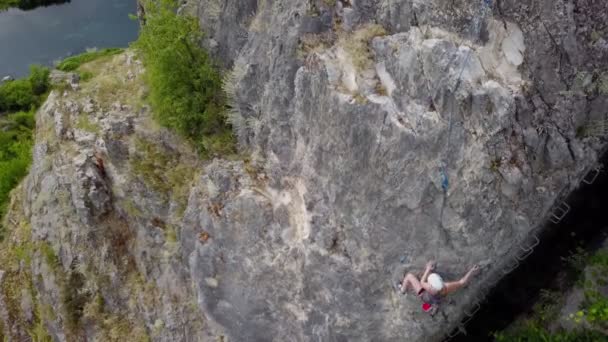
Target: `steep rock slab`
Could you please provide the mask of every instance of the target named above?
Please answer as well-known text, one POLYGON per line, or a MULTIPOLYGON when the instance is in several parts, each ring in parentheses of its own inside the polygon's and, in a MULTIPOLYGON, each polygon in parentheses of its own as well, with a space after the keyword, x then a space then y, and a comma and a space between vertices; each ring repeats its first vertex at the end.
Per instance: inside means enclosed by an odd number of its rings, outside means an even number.
POLYGON ((444 306, 445 315, 432 320, 418 311, 416 299, 397 298, 390 286, 403 268, 421 267, 427 258, 438 258, 443 273, 456 277, 474 262, 486 266, 480 280, 490 280, 508 259, 517 242, 542 221, 556 199, 576 186, 604 146, 595 134, 585 134, 590 119, 605 118, 596 104, 607 99, 604 85, 606 49, 604 23, 605 4, 592 2, 532 1, 527 2, 355 1, 290 1, 224 2, 199 0, 197 13, 208 36, 207 45, 225 62, 234 64, 226 87, 232 102, 231 120, 244 147, 250 149, 269 181, 255 192, 233 180, 243 173, 231 168, 232 177, 209 176, 212 187, 231 194, 221 200, 223 211, 218 215, 198 210, 202 205, 188 205, 189 224, 208 230, 211 237, 206 243, 185 248, 202 308, 236 340, 294 339, 299 340, 418 340, 439 338, 449 324, 458 321, 476 287, 454 298, 456 303, 444 306), (443 195, 440 169, 444 165, 450 181, 447 194, 443 195), (597 33, 594 40, 578 23, 584 22, 597 33))

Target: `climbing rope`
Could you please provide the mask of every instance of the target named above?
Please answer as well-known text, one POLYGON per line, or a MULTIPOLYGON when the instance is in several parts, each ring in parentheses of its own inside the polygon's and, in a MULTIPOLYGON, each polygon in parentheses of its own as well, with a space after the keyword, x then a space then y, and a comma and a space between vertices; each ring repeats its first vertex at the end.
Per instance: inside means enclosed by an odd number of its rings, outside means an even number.
MULTIPOLYGON (((471 58, 472 49, 469 48, 463 62, 457 77, 453 90, 451 90, 451 100, 448 107, 449 112, 448 119, 448 127, 446 143, 444 150, 445 151, 440 163, 439 170, 440 181, 443 192, 442 201, 440 209, 438 224, 441 228, 443 225, 443 215, 447 201, 447 194, 450 186, 448 170, 449 170, 450 149, 451 145, 451 138, 453 127, 453 119, 456 94, 462 83, 462 75, 471 58)), ((480 36, 480 26, 485 20, 486 15, 490 11, 485 11, 491 7, 491 0, 484 0, 484 3, 480 7, 479 11, 472 21, 470 29, 477 38, 480 36)), ((435 92, 432 93, 434 97, 438 92, 442 79, 440 79, 435 88, 435 92)), ((462 45, 464 38, 463 39, 458 46, 462 45)), ((453 59, 447 64, 450 65, 453 59)), ((449 241, 447 237, 445 239, 449 241)))
MULTIPOLYGON (((448 125, 446 143, 444 150, 444 154, 441 159, 439 168, 440 182, 443 193, 443 198, 440 213, 439 225, 442 224, 443 213, 450 184, 448 171, 449 165, 451 138, 454 123, 453 120, 455 96, 462 83, 462 76, 467 65, 471 57, 472 49, 469 49, 459 71, 454 86, 452 90, 448 89, 451 93, 452 100, 449 106, 448 125)), ((492 0, 482 0, 482 4, 479 7, 478 12, 474 14, 469 30, 476 38, 480 38, 480 26, 485 21, 487 14, 491 12, 492 0)), ((434 107, 434 100, 444 82, 449 76, 449 68, 457 58, 457 54, 449 60, 444 69, 442 75, 435 84, 428 84, 430 95, 430 102, 434 107)), ((400 258, 401 264, 405 263, 407 257, 403 254, 400 258)), ((449 52, 445 51, 440 58, 442 58, 449 52)), ((465 39, 464 37, 458 45, 462 45, 465 39)), ((387 120, 385 116, 383 121, 387 120)))
MULTIPOLYGON (((449 178, 448 173, 451 138, 453 126, 454 102, 454 98, 462 83, 462 76, 466 67, 468 64, 471 57, 472 49, 469 49, 463 62, 454 86, 454 88, 451 92, 452 97, 453 97, 449 111, 448 122, 448 128, 445 151, 440 166, 440 171, 441 185, 445 196, 449 188, 449 178)), ((480 30, 480 26, 485 20, 487 12, 490 12, 485 10, 492 6, 492 0, 484 0, 485 6, 481 5, 479 11, 472 21, 471 28, 474 34, 479 38, 480 30)), ((437 93, 442 80, 441 78, 435 88, 432 99, 437 93)), ((443 213, 443 207, 441 211, 443 213)))

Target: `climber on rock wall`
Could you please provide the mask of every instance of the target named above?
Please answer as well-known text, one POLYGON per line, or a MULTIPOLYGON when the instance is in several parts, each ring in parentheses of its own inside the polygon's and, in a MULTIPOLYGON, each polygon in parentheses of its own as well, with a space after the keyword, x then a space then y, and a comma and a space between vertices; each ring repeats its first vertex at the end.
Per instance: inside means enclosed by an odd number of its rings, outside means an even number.
POLYGON ((436 273, 430 273, 435 269, 436 263, 433 261, 429 261, 421 278, 419 279, 412 273, 406 273, 402 281, 396 284, 401 293, 405 293, 409 288, 413 289, 416 294, 423 302, 422 307, 424 311, 434 314, 441 299, 467 285, 470 281, 472 277, 479 269, 478 265, 473 266, 460 280, 451 282, 444 282, 441 276, 436 273))

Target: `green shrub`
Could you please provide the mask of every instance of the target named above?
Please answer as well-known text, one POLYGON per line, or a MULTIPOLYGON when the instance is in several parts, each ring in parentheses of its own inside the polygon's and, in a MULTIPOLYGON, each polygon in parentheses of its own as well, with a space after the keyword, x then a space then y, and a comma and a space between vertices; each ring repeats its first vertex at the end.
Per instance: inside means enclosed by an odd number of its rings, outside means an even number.
POLYGON ((49 69, 36 65, 30 67, 30 74, 28 78, 6 82, 0 86, 0 111, 15 111, 22 110, 27 111, 40 105, 43 94, 47 92, 49 85, 49 69))
POLYGON ((32 92, 35 95, 42 95, 48 90, 49 86, 49 76, 50 72, 48 68, 46 68, 36 65, 32 65, 30 68, 30 74, 28 80, 31 86, 32 92))
POLYGON ((0 110, 16 111, 17 110, 28 110, 32 107, 37 105, 37 99, 32 90, 30 82, 25 79, 17 80, 7 82, 0 86, 0 110))
POLYGON ((0 11, 5 10, 9 8, 17 7, 23 10, 28 10, 33 9, 40 6, 47 6, 51 4, 62 3, 68 2, 70 0, 0 0, 0 11))
POLYGON ((159 1, 146 1, 146 24, 142 27, 139 38, 134 46, 141 54, 146 67, 146 77, 150 90, 149 98, 157 121, 162 125, 175 130, 180 134, 196 144, 204 156, 235 151, 233 137, 229 136, 230 128, 226 123, 224 114, 225 110, 223 95, 221 90, 222 80, 221 75, 207 52, 200 47, 201 32, 196 18, 175 15, 176 5, 174 0, 161 0, 159 1), (222 145, 218 146, 215 136, 222 136, 222 145))
POLYGON ((16 7, 19 5, 20 1, 18 0, 0 0, 0 11, 5 10, 12 7, 16 7))
POLYGON ((36 123, 33 111, 28 112, 19 112, 9 115, 8 119, 14 126, 19 128, 19 130, 24 131, 28 133, 35 128, 36 123))
POLYGON ((529 325, 524 328, 518 330, 514 332, 506 332, 496 333, 494 336, 496 342, 592 342, 605 341, 605 337, 600 332, 586 330, 564 331, 560 331, 552 333, 543 327, 533 325, 529 325))
MULTIPOLYGON (((10 198, 10 192, 20 181, 27 173, 31 160, 31 151, 33 144, 32 130, 35 124, 33 112, 19 112, 8 116, 0 120, 0 222, 6 211, 10 198)), ((3 230, 0 226, 0 241, 3 237, 3 230)))
POLYGON ((511 328, 494 334, 495 340, 501 342, 554 342, 565 342, 608 341, 599 331, 605 331, 608 327, 608 298, 598 290, 598 286, 605 285, 608 272, 608 252, 602 250, 591 255, 581 248, 579 248, 568 257, 564 258, 566 274, 584 288, 584 299, 578 311, 569 315, 569 319, 578 324, 587 323, 572 331, 553 331, 549 329, 558 318, 565 299, 560 291, 551 292, 542 291, 539 302, 535 304, 530 315, 524 320, 517 321, 511 328))
MULTIPOLYGON (((35 110, 41 103, 49 87, 49 70, 39 66, 31 66, 29 78, 6 82, 0 86, 0 112, 7 111, 20 111, 0 118, 0 223, 4 217, 10 198, 10 192, 21 180, 27 174, 30 163, 33 144, 33 131, 35 127, 35 110)), ((4 238, 4 228, 0 225, 0 241, 4 238)))
POLYGON ((194 177, 195 169, 190 165, 185 164, 171 151, 163 148, 143 139, 137 139, 135 143, 139 155, 133 157, 131 163, 134 173, 139 176, 144 183, 155 191, 159 193, 167 195, 171 194, 173 199, 177 202, 181 209, 185 209, 189 193, 189 187, 191 182, 194 177))
POLYGON ((602 327, 608 327, 608 297, 604 296, 597 292, 594 292, 591 296, 591 303, 586 310, 586 318, 592 325, 596 325, 602 327))
POLYGON ((94 76, 92 72, 88 71, 81 71, 83 72, 79 72, 78 74, 81 82, 86 82, 88 81, 94 76))
POLYGON ((121 48, 109 48, 96 51, 88 52, 78 55, 67 58, 60 63, 57 67, 57 69, 67 72, 75 70, 83 64, 103 57, 111 56, 122 53, 125 50, 121 48))

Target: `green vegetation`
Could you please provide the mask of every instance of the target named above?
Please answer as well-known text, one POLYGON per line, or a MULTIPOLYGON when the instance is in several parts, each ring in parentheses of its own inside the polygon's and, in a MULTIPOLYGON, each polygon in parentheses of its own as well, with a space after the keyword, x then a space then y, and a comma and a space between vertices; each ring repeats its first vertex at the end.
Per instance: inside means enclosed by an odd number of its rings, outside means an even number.
MULTIPOLYGON (((29 77, 20 80, 10 81, 0 85, 0 112, 12 111, 16 113, 6 114, 0 118, 0 220, 4 217, 9 200, 10 192, 21 180, 27 173, 31 160, 31 151, 33 144, 33 131, 35 127, 34 111, 41 104, 49 87, 48 77, 49 73, 48 69, 32 65, 29 77)), ((2 240, 6 230, 3 223, 0 227, 0 240, 2 240)))
POLYGON ((235 152, 235 146, 230 127, 225 122, 225 101, 221 90, 222 78, 215 64, 206 51, 200 48, 201 32, 196 18, 176 15, 176 4, 174 0, 161 0, 159 1, 146 1, 146 23, 142 28, 139 39, 133 46, 140 52, 146 67, 146 77, 150 90, 149 99, 154 111, 155 119, 162 125, 172 129, 195 144, 204 157, 235 152))
POLYGON ((37 7, 43 6, 47 6, 53 4, 58 4, 68 2, 71 0, 0 0, 0 12, 9 8, 17 7, 23 10, 28 10, 33 9, 37 7))
POLYGON ((20 0, 0 0, 0 11, 8 9, 8 8, 17 7, 19 6, 20 0))
POLYGON ((98 134, 99 133, 101 128, 100 129, 99 125, 95 123, 90 121, 89 117, 85 115, 83 115, 79 117, 79 118, 76 125, 76 128, 86 131, 86 132, 98 134))
POLYGON ((608 251, 603 250, 587 258, 588 260, 588 273, 585 274, 583 281, 585 299, 582 304, 580 309, 572 318, 578 323, 585 321, 591 326, 602 331, 608 331, 608 296, 602 294, 599 288, 605 288, 608 283, 608 251))
POLYGON ((345 32, 347 31, 340 32, 339 37, 338 44, 341 45, 351 58, 351 59, 356 70, 360 72, 373 66, 373 57, 369 45, 371 41, 374 37, 383 36, 387 33, 383 27, 377 24, 367 24, 352 32, 345 32))
MULTIPOLYGON (((17 188, 10 204, 10 210, 3 220, 3 224, 10 227, 8 238, 0 242, 0 262, 2 269, 6 272, 4 281, 0 287, 1 292, 5 299, 6 309, 11 321, 28 333, 32 341, 46 342, 51 340, 45 325, 52 312, 47 305, 40 302, 38 294, 33 282, 31 270, 31 263, 33 256, 36 252, 37 246, 32 240, 32 234, 31 229, 22 207, 23 199, 23 188, 17 188), (23 297, 28 297, 31 301, 34 315, 29 317, 21 305, 23 297)), ((6 339, 19 340, 14 336, 10 336, 8 331, 0 329, 0 340, 6 341, 6 339)))
POLYGON ((519 330, 515 333, 499 333, 495 335, 496 341, 501 342, 596 342, 601 341, 606 337, 601 333, 587 330, 563 331, 553 333, 542 327, 531 325, 527 325, 519 330))
POLYGON ((135 70, 140 68, 126 63, 126 58, 134 58, 130 52, 116 55, 98 55, 96 59, 87 62, 79 66, 74 72, 78 73, 80 77, 80 90, 77 92, 84 97, 89 97, 94 98, 99 105, 104 109, 108 109, 116 102, 136 108, 142 108, 145 103, 144 98, 146 91, 142 77, 135 70))
POLYGON ((49 86, 48 75, 49 77, 49 70, 39 66, 31 66, 29 77, 23 79, 6 82, 0 85, 0 113, 6 111, 28 111, 40 105, 44 99, 49 86))
POLYGON ((595 290, 585 291, 585 304, 583 305, 583 309, 577 312, 575 320, 581 322, 579 321, 585 320, 592 325, 595 325, 599 328, 603 328, 608 329, 608 298, 595 290))
POLYGON ((79 68, 82 64, 87 63, 100 58, 105 57, 116 55, 122 53, 125 49, 117 48, 109 48, 96 51, 86 52, 82 54, 67 58, 60 63, 56 68, 60 70, 66 72, 73 71, 79 68))
MULTIPOLYGON (((21 180, 27 173, 31 160, 31 151, 33 144, 33 136, 32 132, 35 126, 34 119, 34 114, 31 110, 30 112, 20 112, 12 114, 0 119, 0 220, 5 214, 10 198, 10 192, 21 180)), ((0 225, 0 240, 4 238, 5 230, 4 225, 0 225)))
POLYGON ((79 72, 80 82, 86 82, 90 80, 94 76, 92 72, 86 71, 81 71, 83 72, 79 72))
POLYGON ((48 242, 41 242, 38 247, 46 263, 51 269, 55 270, 60 266, 60 262, 58 256, 48 242))
POLYGON ((568 277, 574 277, 578 286, 583 287, 585 298, 577 312, 570 314, 569 319, 578 324, 577 328, 571 331, 548 329, 558 318, 565 299, 562 292, 543 292, 539 301, 532 309, 532 314, 524 320, 516 322, 511 328, 495 334, 496 341, 503 342, 572 342, 601 341, 606 340, 605 334, 608 329, 608 297, 601 294, 599 289, 608 284, 608 251, 600 251, 590 256, 582 250, 579 250, 566 259, 567 268, 566 272, 568 277))
POLYGON ((135 142, 135 146, 140 154, 132 159, 132 166, 135 174, 139 176, 145 184, 157 192, 163 194, 171 194, 182 209, 186 207, 191 182, 194 177, 195 170, 194 166, 186 165, 178 159, 175 153, 162 148, 146 140, 138 138, 135 142))

